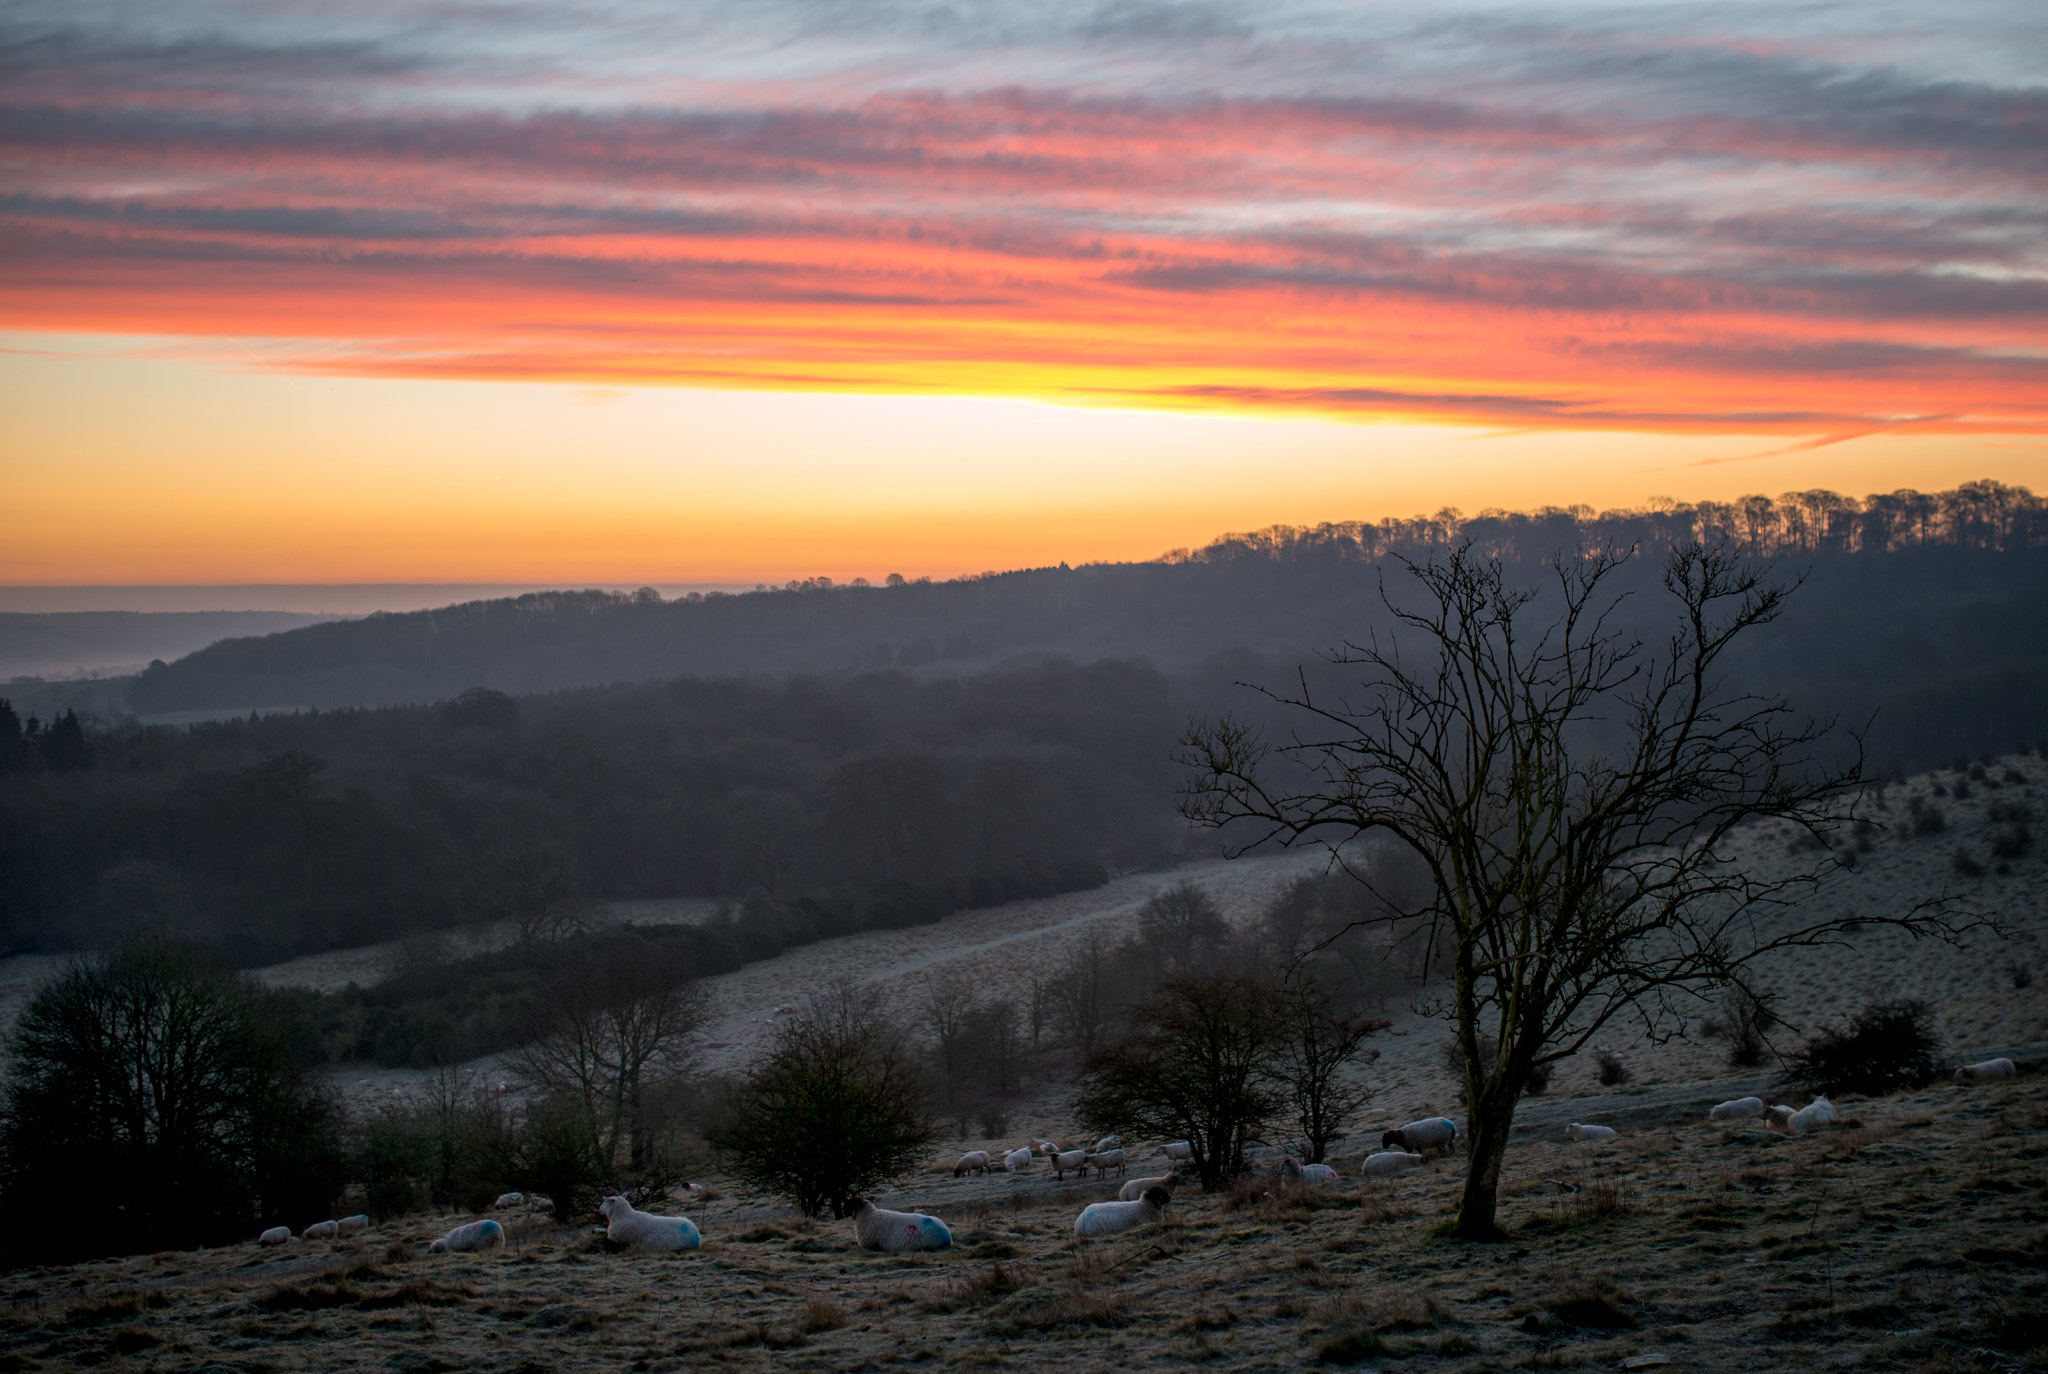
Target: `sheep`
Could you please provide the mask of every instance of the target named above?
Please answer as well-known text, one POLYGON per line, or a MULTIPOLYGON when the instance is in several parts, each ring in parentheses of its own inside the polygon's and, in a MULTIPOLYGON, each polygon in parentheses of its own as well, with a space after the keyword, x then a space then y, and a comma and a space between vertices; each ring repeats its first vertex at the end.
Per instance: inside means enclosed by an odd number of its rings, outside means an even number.
POLYGON ((1005 1166, 1008 1171, 1014 1173, 1028 1171, 1033 1157, 1033 1150, 1029 1147, 1022 1147, 1005 1155, 1005 1166))
POLYGON ((1777 1104, 1766 1108, 1764 1114, 1764 1122, 1767 1128, 1776 1131, 1782 1132, 1788 1129, 1795 1110, 1788 1105, 1777 1104))
POLYGON ((1089 1166, 1089 1153, 1085 1150, 1077 1149, 1060 1153, 1052 1158, 1057 1178, 1063 1179, 1066 1171, 1077 1171, 1085 1175, 1089 1166))
POLYGON ((1425 1163, 1422 1154, 1392 1150, 1372 1153, 1363 1163, 1362 1172, 1363 1177, 1389 1177, 1425 1163))
POLYGON ((1032 1150, 1038 1155, 1050 1158, 1063 1152, 1063 1147, 1056 1143, 1048 1140, 1034 1139, 1031 1143, 1032 1150))
POLYGON ((1120 1189, 1119 1200, 1132 1201, 1142 1197, 1148 1189, 1157 1188, 1169 1191, 1180 1184, 1181 1180, 1178 1174, 1171 1173, 1167 1175, 1132 1179, 1124 1183, 1120 1189))
POLYGON ((638 1251, 666 1252, 699 1247, 701 1243, 700 1232, 695 1223, 687 1217, 654 1215, 635 1209, 624 1196, 606 1196, 598 1210, 608 1221, 606 1233, 608 1240, 638 1251))
POLYGON ((1134 1227, 1160 1221, 1163 1207, 1171 1201, 1171 1194, 1164 1187, 1154 1187, 1143 1192, 1137 1199, 1094 1203, 1083 1209, 1075 1222, 1075 1234, 1082 1238, 1098 1238, 1113 1235, 1134 1227))
POLYGON ((1751 1096, 1720 1103, 1710 1110, 1709 1119, 1714 1122, 1729 1121, 1746 1121, 1762 1115, 1765 1105, 1760 1097, 1751 1096))
POLYGON ((1337 1181, 1338 1175, 1335 1169, 1324 1163, 1298 1163, 1290 1157, 1281 1159, 1276 1171, 1285 1179, 1296 1184, 1329 1184, 1337 1181))
POLYGON ((1958 1067, 1954 1074, 1954 1081, 1975 1083, 2011 1080, 2017 1077, 2017 1067, 2012 1059, 2000 1057, 1974 1064, 1958 1067))
POLYGON ((1449 1152, 1456 1147, 1457 1124, 1447 1118, 1438 1117, 1421 1119, 1383 1133, 1382 1149, 1421 1153, 1449 1152))
POLYGON ((1574 1141, 1602 1141, 1616 1138, 1618 1133, 1614 1128, 1605 1126, 1575 1123, 1568 1123, 1567 1128, 1568 1138, 1574 1141))
POLYGON ((339 1219, 337 1223, 341 1235, 346 1236, 354 1234, 369 1227, 372 1221, 367 1214, 358 1214, 339 1219))
POLYGON ((949 1248, 953 1242, 950 1230, 941 1219, 920 1213, 909 1213, 880 1209, 868 1198, 855 1198, 853 1215, 857 1242, 863 1250, 892 1253, 949 1248))
POLYGON ((431 1244, 429 1253, 457 1253, 504 1248, 506 1241, 504 1229, 496 1219, 488 1218, 457 1227, 431 1244))
POLYGON ((1099 1153, 1122 1148, 1123 1143, 1120 1135, 1112 1134, 1102 1137, 1097 1144, 1095 1152, 1099 1153))
POLYGON ((292 1238, 289 1228, 281 1225, 264 1230, 258 1238, 258 1244, 262 1246, 270 1246, 288 1243, 292 1238))
POLYGON ((969 1172, 985 1175, 990 1171, 990 1154, 985 1150, 975 1150, 963 1154, 953 1170, 953 1177, 958 1178, 969 1172))
POLYGON ((301 1240, 332 1239, 340 1233, 340 1222, 331 1219, 308 1225, 301 1233, 301 1240))
POLYGON ((1192 1155, 1192 1146, 1190 1141, 1178 1141, 1161 1144, 1156 1151, 1154 1157, 1163 1156, 1176 1161, 1189 1161, 1192 1155))
POLYGON ((1785 1122, 1787 1132, 1797 1134, 1818 1125, 1834 1121, 1838 1115, 1832 1103, 1824 1097, 1816 1097, 1808 1106, 1793 1113, 1785 1122))
POLYGON ((520 1207, 524 1205, 526 1200, 524 1193, 515 1191, 500 1194, 493 1203, 493 1210, 500 1210, 520 1207))
POLYGON ((1125 1152, 1118 1148, 1085 1155, 1085 1163, 1098 1171, 1098 1177, 1106 1178, 1109 1171, 1113 1167, 1120 1177, 1124 1175, 1126 1169, 1125 1152))

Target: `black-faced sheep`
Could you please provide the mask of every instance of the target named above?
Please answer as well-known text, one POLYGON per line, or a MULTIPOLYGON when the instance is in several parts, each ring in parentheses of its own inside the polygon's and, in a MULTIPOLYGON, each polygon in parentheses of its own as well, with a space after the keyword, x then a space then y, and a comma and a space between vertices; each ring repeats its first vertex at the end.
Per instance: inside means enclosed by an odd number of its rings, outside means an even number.
POLYGON ((1456 1149, 1457 1124, 1446 1117, 1420 1119, 1385 1132, 1382 1139, 1382 1148, 1420 1154, 1441 1153, 1456 1149))

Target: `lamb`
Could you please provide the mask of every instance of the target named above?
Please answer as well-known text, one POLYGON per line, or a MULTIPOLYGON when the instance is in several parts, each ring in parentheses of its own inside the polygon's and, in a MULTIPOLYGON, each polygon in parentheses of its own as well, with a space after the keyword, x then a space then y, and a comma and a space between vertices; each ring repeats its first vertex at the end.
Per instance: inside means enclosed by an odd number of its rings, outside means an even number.
POLYGON ((610 1241, 638 1251, 667 1252, 698 1247, 701 1243, 700 1232, 695 1223, 687 1217, 660 1216, 636 1210, 624 1196, 608 1196, 601 1202, 599 1211, 608 1221, 606 1235, 610 1241))
POLYGON ((1618 1133, 1614 1128, 1605 1126, 1575 1123, 1569 1123, 1567 1127, 1567 1137, 1574 1141, 1602 1141, 1616 1138, 1618 1133))
POLYGON ((1384 1133, 1382 1140, 1383 1149, 1420 1153, 1448 1152, 1456 1147, 1457 1125, 1447 1117, 1420 1119, 1384 1133))
POLYGON ((330 1239, 336 1237, 340 1232, 340 1222, 331 1219, 308 1225, 301 1233, 301 1240, 330 1239))
POLYGON ((1102 1137, 1098 1142, 1096 1148, 1097 1153, 1121 1149, 1123 1145, 1120 1135, 1112 1134, 1102 1137))
POLYGON ((990 1154, 984 1150, 975 1150, 963 1154, 953 1170, 953 1177, 958 1178, 969 1172, 985 1175, 990 1171, 990 1154))
POLYGON ((1189 1141, 1163 1143, 1155 1152, 1155 1157, 1162 1155, 1175 1161, 1189 1161, 1192 1155, 1192 1147, 1189 1141))
POLYGON ((493 1203, 493 1210, 511 1209, 523 1206, 526 1200, 522 1192, 513 1191, 500 1194, 493 1203))
POLYGON ((258 1238, 258 1244, 264 1246, 270 1246, 288 1243, 292 1238, 289 1228, 284 1226, 275 1226, 262 1232, 258 1238))
POLYGON ((341 1235, 352 1235, 370 1226, 371 1220, 367 1214, 358 1214, 339 1219, 337 1223, 341 1235))
POLYGON ((1746 1121, 1762 1115, 1765 1105, 1760 1097, 1750 1096, 1721 1103, 1710 1109, 1709 1121, 1746 1121))
POLYGON ((1324 1163, 1298 1163, 1290 1157, 1281 1159, 1276 1171, 1285 1179, 1292 1183, 1327 1184, 1337 1182, 1338 1175, 1335 1169, 1324 1163))
POLYGON ((1124 1183, 1120 1189, 1119 1200, 1130 1201, 1140 1198, 1150 1189, 1155 1188, 1169 1191, 1180 1184, 1181 1180, 1178 1174, 1131 1179, 1124 1183))
POLYGON ((1063 1179, 1066 1171, 1078 1171, 1085 1176, 1089 1162, 1089 1153, 1085 1150, 1078 1149, 1059 1153, 1051 1158, 1058 1178, 1063 1179))
POLYGON ((1105 1237, 1160 1220, 1163 1207, 1171 1201, 1171 1194, 1164 1187, 1154 1187, 1145 1191, 1135 1200, 1123 1200, 1090 1204, 1079 1214, 1075 1226, 1076 1236, 1084 1238, 1105 1237))
POLYGON ((1112 1167, 1121 1177, 1126 1171, 1125 1153, 1121 1148, 1117 1148, 1084 1156, 1085 1162, 1096 1169, 1099 1177, 1105 1178, 1112 1167))
POLYGON ((457 1227, 441 1238, 434 1241, 429 1248, 430 1253, 459 1253, 504 1248, 506 1241, 504 1229, 498 1221, 488 1218, 457 1227))
POLYGON ((868 1198, 855 1198, 853 1216, 857 1241, 863 1250, 897 1253, 948 1248, 953 1244, 950 1230, 941 1219, 920 1213, 892 1211, 878 1208, 868 1198))
POLYGON ((1954 1074, 1954 1081, 1975 1083, 2011 1080, 2017 1078, 2017 1069, 2014 1061, 2008 1058, 2000 1057, 1974 1064, 1959 1067, 1954 1074))
POLYGON ((1007 1170, 1014 1173, 1028 1170, 1033 1157, 1032 1147, 1021 1147, 1005 1155, 1005 1165, 1007 1170))
POLYGON ((1373 1153, 1363 1162, 1362 1175, 1367 1178, 1392 1176, 1424 1163, 1424 1156, 1419 1153, 1413 1153, 1393 1150, 1373 1153))

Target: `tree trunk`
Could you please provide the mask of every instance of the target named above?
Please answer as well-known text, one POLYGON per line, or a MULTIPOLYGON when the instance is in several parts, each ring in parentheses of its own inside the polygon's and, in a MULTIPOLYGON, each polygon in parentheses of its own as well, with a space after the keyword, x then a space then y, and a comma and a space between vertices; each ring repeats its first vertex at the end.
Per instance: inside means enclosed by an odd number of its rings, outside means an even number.
POLYGON ((1468 1173, 1452 1235, 1465 1240, 1496 1241, 1507 1238, 1495 1220, 1500 1173, 1509 1139, 1516 1096, 1513 1086, 1504 1081, 1507 1075, 1495 1074, 1474 1098, 1468 1121, 1468 1173))

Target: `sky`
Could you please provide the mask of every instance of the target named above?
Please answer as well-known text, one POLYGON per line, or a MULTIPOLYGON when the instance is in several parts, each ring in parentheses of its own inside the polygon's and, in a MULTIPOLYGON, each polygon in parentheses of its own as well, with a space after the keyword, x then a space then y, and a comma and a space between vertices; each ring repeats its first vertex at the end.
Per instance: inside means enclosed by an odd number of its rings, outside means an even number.
POLYGON ((947 575, 1063 561, 1139 558, 1269 524, 1582 503, 1605 507, 1826 487, 1850 493, 2048 478, 2048 9, 2025 3, 1696 5, 1163 3, 625 2, 122 3, 16 0, 0 12, 0 476, 9 495, 0 584, 750 582, 804 576, 947 575))

